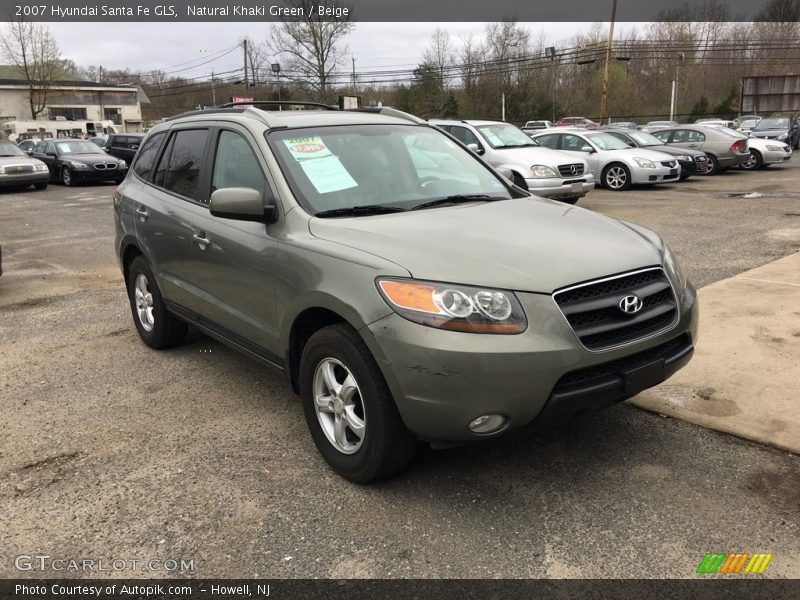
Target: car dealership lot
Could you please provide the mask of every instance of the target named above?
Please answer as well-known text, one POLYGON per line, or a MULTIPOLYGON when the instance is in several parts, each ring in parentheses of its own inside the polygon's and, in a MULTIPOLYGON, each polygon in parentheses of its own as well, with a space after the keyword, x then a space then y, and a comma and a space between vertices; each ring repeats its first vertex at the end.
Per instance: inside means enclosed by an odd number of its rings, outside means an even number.
MULTIPOLYGON (((800 577, 800 467, 796 456, 622 405, 540 435, 525 433, 489 444, 425 453, 412 469, 387 482, 362 488, 331 473, 313 448, 298 400, 283 379, 198 333, 183 347, 159 354, 146 348, 136 335, 112 247, 111 185, 69 188, 53 185, 47 190, 0 194, 0 228, 4 273, 0 280, 0 381, 3 415, 0 439, 0 522, 8 556, 40 553, 63 558, 194 560, 196 576, 329 577, 585 577, 692 576, 705 551, 774 552, 766 575, 800 577)), ((594 190, 577 205, 652 227, 668 241, 698 288, 800 250, 800 165, 791 163, 752 173, 738 172, 623 193, 594 190)), ((17 576, 12 560, 0 565, 0 576, 17 576)), ((163 572, 136 572, 141 576, 164 576, 163 572)))

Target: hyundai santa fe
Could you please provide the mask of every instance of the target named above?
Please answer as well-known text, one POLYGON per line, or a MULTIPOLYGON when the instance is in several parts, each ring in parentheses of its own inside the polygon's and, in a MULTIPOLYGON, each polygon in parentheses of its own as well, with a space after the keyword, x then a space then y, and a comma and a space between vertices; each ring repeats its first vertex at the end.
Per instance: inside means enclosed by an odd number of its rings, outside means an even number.
POLYGON ((612 405, 665 380, 690 360, 696 340, 698 310, 695 291, 665 243, 653 231, 563 203, 536 197, 517 187, 451 136, 415 117, 385 108, 374 111, 304 110, 268 111, 246 105, 183 114, 154 127, 143 142, 131 170, 114 195, 116 249, 127 287, 134 324, 143 342, 156 350, 180 344, 190 324, 285 375, 301 399, 312 440, 331 468, 351 481, 366 482, 389 476, 409 464, 420 442, 443 445, 489 439, 528 424, 540 426, 612 405))

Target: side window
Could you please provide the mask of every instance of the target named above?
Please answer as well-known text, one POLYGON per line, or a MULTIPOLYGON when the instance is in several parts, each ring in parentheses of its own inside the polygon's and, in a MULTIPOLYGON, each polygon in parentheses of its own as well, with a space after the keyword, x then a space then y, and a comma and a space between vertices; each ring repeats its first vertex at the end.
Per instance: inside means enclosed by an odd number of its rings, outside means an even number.
POLYGON ((266 182, 263 172, 251 147, 245 139, 237 133, 223 129, 219 136, 214 163, 212 181, 212 192, 218 189, 230 187, 246 187, 255 189, 263 193, 266 182))
POLYGON ((45 153, 54 154, 56 154, 56 150, 55 146, 52 142, 48 142, 45 147, 45 153))
POLYGON ((705 134, 697 131, 691 131, 691 130, 687 132, 689 135, 687 141, 692 142, 705 142, 705 134))
POLYGON ((451 126, 450 129, 451 134, 453 135, 460 141, 466 145, 473 144, 481 145, 477 137, 473 132, 466 128, 458 126, 451 126))
POLYGON ((669 141, 670 135, 670 131, 668 130, 661 130, 663 131, 658 131, 652 132, 652 136, 653 135, 665 143, 669 141))
POLYGON ((201 168, 208 135, 208 129, 191 129, 177 131, 173 136, 164 180, 163 187, 179 195, 195 200, 199 200, 199 188, 201 168))
POLYGON ((539 136, 535 139, 541 146, 553 149, 558 149, 558 140, 559 136, 555 134, 539 136))
POLYGON ((585 141, 580 137, 575 135, 566 134, 562 134, 562 144, 561 149, 565 150, 574 151, 579 151, 583 146, 590 145, 585 141))
POLYGON ((44 153, 46 145, 46 143, 44 142, 40 142, 36 144, 34 148, 34 152, 40 154, 44 153))
POLYGON ((133 170, 137 175, 146 180, 150 178, 158 151, 164 138, 165 132, 155 134, 149 138, 142 149, 139 153, 133 166, 133 170))

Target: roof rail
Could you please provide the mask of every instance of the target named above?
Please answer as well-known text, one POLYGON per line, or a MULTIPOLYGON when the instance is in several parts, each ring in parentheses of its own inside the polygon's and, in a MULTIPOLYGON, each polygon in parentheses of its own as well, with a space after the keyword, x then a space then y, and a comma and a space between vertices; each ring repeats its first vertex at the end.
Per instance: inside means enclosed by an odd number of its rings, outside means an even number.
POLYGON ((376 113, 404 119, 421 125, 427 121, 425 120, 406 112, 390 107, 364 107, 357 109, 345 109, 349 112, 357 112, 376 113))
POLYGON ((229 108, 243 106, 257 106, 266 105, 289 106, 304 106, 318 108, 322 108, 328 110, 339 110, 337 107, 323 103, 303 101, 238 101, 226 103, 221 105, 220 108, 229 108))
POLYGON ((164 119, 164 121, 170 121, 189 116, 213 114, 218 113, 240 113, 244 111, 244 108, 231 107, 229 108, 213 108, 194 110, 189 111, 164 119))

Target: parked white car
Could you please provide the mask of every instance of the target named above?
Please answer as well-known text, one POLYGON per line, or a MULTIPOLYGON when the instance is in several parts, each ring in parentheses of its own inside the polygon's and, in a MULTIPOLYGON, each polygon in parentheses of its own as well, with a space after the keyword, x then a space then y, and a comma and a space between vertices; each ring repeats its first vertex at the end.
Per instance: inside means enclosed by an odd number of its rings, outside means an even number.
POLYGON ((654 184, 680 181, 681 168, 675 157, 661 152, 642 148, 633 148, 618 138, 603 131, 590 131, 574 129, 540 133, 533 135, 533 139, 545 147, 566 152, 576 157, 585 157, 592 173, 599 184, 613 191, 628 190, 632 184, 654 184))
POLYGON ((478 120, 460 121, 431 119, 430 123, 448 132, 481 156, 486 162, 498 169, 508 169, 514 174, 514 184, 537 195, 573 204, 595 187, 595 179, 584 156, 554 151, 541 147, 518 127, 501 121, 478 120))
POLYGON ((792 148, 784 142, 776 140, 755 138, 752 137, 748 139, 748 146, 750 153, 750 157, 748 161, 740 165, 740 168, 747 170, 756 170, 773 164, 777 164, 789 161, 793 154, 792 148))

